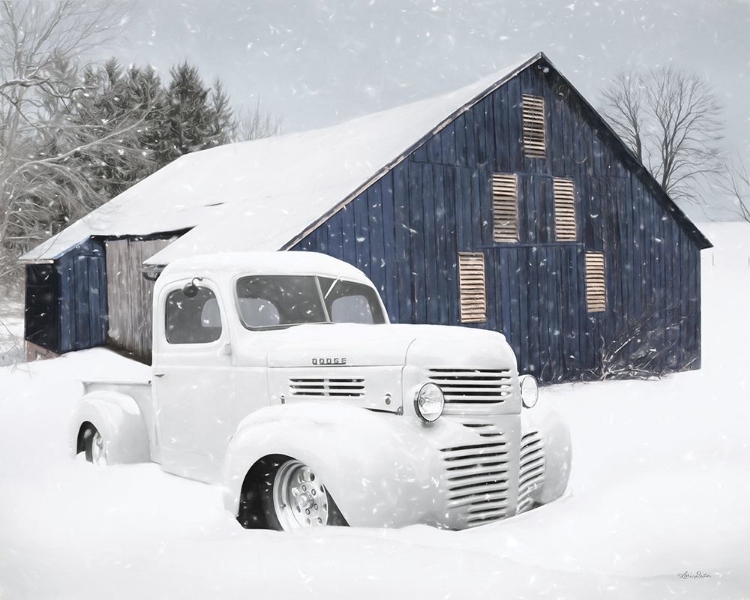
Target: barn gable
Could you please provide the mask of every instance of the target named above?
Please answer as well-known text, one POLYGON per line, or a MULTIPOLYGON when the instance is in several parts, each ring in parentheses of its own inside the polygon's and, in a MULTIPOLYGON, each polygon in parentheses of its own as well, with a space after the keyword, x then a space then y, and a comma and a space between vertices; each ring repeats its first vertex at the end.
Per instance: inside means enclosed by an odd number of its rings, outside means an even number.
POLYGON ((372 184, 310 230, 288 249, 322 251, 357 265, 379 286, 394 321, 460 325, 462 300, 459 282, 459 253, 474 253, 485 257, 487 320, 475 326, 502 331, 514 347, 521 369, 531 371, 545 381, 556 381, 603 373, 603 369, 623 369, 628 362, 646 370, 673 370, 700 365, 700 313, 699 250, 710 244, 674 204, 572 86, 542 56, 457 114, 372 184), (524 147, 524 95, 543 100, 546 138, 544 158, 524 147), (516 187, 516 241, 497 241, 498 187, 508 190, 511 179, 516 187), (562 206, 573 210, 575 226, 572 240, 569 228, 560 236, 562 206), (596 304, 589 301, 599 268, 603 286, 596 304))

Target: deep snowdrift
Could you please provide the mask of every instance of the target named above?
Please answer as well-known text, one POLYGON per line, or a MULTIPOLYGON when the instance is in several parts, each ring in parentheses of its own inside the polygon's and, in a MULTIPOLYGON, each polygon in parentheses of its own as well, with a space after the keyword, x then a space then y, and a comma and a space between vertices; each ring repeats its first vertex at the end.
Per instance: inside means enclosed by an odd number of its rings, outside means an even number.
POLYGON ((243 530, 222 508, 219 489, 163 474, 156 465, 121 466, 100 470, 66 456, 66 421, 81 391, 76 378, 117 370, 142 368, 105 351, 87 351, 52 361, 0 368, 0 598, 290 598, 294 597, 543 598, 750 598, 750 382, 745 349, 750 336, 750 226, 717 224, 706 231, 718 248, 703 253, 703 369, 651 382, 611 382, 563 385, 543 389, 540 401, 554 404, 568 418, 574 442, 574 467, 568 495, 558 502, 498 524, 464 532, 447 532, 419 526, 398 530, 337 529, 295 534, 243 530))

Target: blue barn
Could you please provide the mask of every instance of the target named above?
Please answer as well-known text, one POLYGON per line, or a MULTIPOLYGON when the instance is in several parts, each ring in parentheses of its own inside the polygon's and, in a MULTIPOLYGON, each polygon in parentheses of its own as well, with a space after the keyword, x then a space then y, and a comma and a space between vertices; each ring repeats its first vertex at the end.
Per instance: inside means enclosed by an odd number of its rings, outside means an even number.
POLYGON ((700 251, 711 245, 591 106, 541 53, 523 64, 446 95, 358 119, 331 128, 227 146, 182 157, 27 254, 27 341, 33 354, 58 353, 96 345, 112 345, 146 359, 150 351, 150 282, 164 265, 177 257, 208 252, 255 250, 318 251, 340 258, 362 269, 380 289, 392 322, 460 325, 503 332, 518 356, 519 368, 548 383, 604 376, 639 376, 701 367, 700 251))

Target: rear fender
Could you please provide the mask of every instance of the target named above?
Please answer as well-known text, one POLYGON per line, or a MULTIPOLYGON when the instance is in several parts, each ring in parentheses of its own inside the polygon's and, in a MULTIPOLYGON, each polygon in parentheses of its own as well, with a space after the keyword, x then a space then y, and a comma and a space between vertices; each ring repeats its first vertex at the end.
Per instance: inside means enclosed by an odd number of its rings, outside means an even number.
POLYGON ((398 527, 421 521, 431 521, 430 514, 441 510, 435 503, 437 482, 429 476, 436 453, 418 427, 414 427, 407 418, 393 414, 377 413, 340 404, 308 403, 269 407, 257 411, 243 421, 230 445, 225 459, 223 476, 225 508, 234 514, 238 514, 240 494, 245 476, 257 461, 268 455, 280 454, 292 457, 310 466, 328 489, 349 525, 356 526, 398 527))
POLYGON ((129 395, 111 391, 99 391, 84 396, 75 409, 71 418, 68 433, 69 450, 74 457, 79 451, 79 435, 84 424, 91 423, 100 433, 104 439, 107 462, 111 464, 150 462, 149 441, 145 421, 136 401, 129 395))

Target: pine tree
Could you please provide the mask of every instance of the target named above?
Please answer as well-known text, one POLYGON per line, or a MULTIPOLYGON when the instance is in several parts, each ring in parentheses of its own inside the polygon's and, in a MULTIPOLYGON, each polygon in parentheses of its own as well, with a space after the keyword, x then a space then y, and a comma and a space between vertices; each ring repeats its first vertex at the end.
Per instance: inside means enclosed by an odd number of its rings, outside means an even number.
POLYGON ((228 96, 225 91, 222 82, 217 78, 211 91, 211 107, 213 111, 213 127, 211 145, 222 145, 224 144, 231 143, 236 125, 228 96))
POLYGON ((208 101, 209 90, 204 87, 196 67, 191 66, 186 62, 170 70, 172 79, 167 90, 167 134, 171 140, 171 147, 166 149, 168 154, 161 157, 160 163, 165 164, 185 154, 203 149, 208 147, 213 133, 212 127, 214 114, 208 101))
POLYGON ((162 142, 165 119, 165 95, 160 81, 151 67, 144 69, 133 67, 125 72, 116 60, 112 59, 100 70, 88 69, 84 76, 84 90, 78 97, 72 120, 77 126, 70 144, 80 143, 86 139, 103 139, 107 143, 95 144, 85 153, 76 155, 77 162, 93 191, 101 197, 100 202, 108 200, 155 171, 160 166, 155 159, 155 149, 162 142), (122 132, 116 136, 111 137, 112 132, 122 132))

